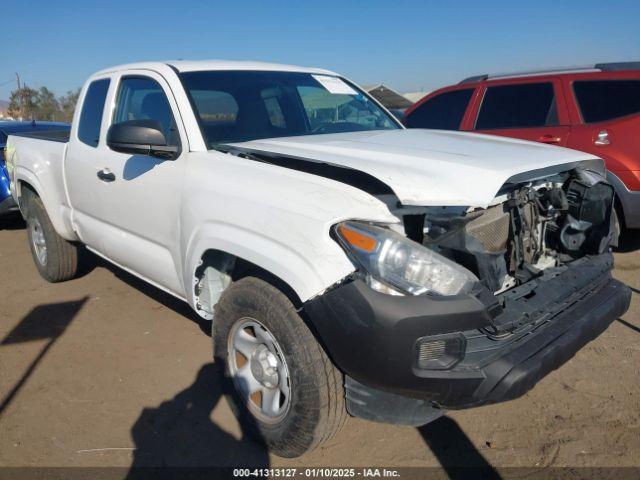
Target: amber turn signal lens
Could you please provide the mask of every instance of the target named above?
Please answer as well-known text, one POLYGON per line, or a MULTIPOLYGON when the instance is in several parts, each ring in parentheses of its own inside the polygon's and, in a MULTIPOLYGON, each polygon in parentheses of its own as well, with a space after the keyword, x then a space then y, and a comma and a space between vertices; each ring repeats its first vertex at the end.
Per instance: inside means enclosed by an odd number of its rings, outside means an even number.
POLYGON ((368 253, 371 253, 375 251, 377 244, 377 240, 370 236, 350 228, 344 225, 340 225, 338 228, 338 232, 343 239, 352 246, 368 253))

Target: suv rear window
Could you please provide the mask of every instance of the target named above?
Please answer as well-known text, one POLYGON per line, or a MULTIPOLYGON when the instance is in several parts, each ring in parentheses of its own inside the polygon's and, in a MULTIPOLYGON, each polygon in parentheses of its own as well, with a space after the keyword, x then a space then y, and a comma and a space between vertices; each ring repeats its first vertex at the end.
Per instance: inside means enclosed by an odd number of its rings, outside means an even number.
POLYGON ((557 112, 554 91, 552 83, 530 83, 524 84, 489 87, 485 93, 476 124, 476 129, 480 130, 487 129, 516 128, 539 127, 558 125, 557 112))
POLYGON ((421 128, 434 129, 455 130, 459 129, 470 99, 473 93, 474 89, 463 89, 443 93, 428 100, 412 111, 410 115, 406 117, 405 122, 406 126, 410 128, 421 128))
POLYGON ((601 122, 629 115, 640 112, 640 80, 601 80, 599 81, 575 81, 573 85, 574 92, 585 123, 601 122))

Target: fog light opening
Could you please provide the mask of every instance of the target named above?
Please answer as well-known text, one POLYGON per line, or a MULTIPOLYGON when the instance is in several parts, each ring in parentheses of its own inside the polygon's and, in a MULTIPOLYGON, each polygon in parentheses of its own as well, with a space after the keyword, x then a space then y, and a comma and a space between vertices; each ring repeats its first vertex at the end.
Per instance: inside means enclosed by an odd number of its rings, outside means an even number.
POLYGON ((416 364, 418 369, 440 370, 452 368, 456 364, 463 358, 465 349, 466 342, 463 336, 457 334, 455 335, 441 335, 421 338, 416 341, 416 364))

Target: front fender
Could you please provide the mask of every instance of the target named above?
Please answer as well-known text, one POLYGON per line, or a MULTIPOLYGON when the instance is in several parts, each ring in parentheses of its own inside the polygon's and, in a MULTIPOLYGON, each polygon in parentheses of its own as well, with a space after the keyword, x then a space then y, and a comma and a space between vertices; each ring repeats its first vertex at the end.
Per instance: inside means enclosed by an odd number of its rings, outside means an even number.
POLYGON ((258 266, 287 284, 302 302, 319 294, 354 271, 354 267, 342 249, 330 236, 331 226, 346 219, 362 219, 382 223, 398 223, 399 219, 391 213, 385 203, 360 189, 328 178, 217 152, 191 153, 183 192, 180 232, 180 252, 185 252, 183 258, 183 281, 188 301, 194 307, 194 290, 195 274, 204 253, 209 250, 218 250, 233 255, 258 266))
POLYGON ((315 247, 303 238, 296 241, 289 238, 286 243, 239 226, 225 223, 211 222, 200 226, 190 237, 186 250, 186 266, 183 279, 189 303, 195 306, 195 273, 205 252, 209 250, 217 250, 225 252, 252 263, 274 275, 291 287, 303 303, 354 271, 354 267, 340 248, 328 235, 329 227, 325 229, 326 235, 315 247), (310 254, 310 249, 318 250, 315 255, 310 254))

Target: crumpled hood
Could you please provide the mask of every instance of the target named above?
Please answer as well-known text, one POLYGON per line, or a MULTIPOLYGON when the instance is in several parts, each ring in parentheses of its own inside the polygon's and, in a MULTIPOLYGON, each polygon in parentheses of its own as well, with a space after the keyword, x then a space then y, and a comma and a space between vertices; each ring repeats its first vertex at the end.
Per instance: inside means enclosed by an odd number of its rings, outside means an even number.
POLYGON ((603 162, 590 154, 559 147, 501 137, 459 132, 410 129, 406 130, 371 131, 290 137, 258 140, 233 144, 238 147, 293 156, 363 171, 387 184, 404 205, 435 206, 465 206, 486 208, 492 201, 504 183, 534 179, 574 168, 578 162, 587 160, 597 169, 604 173, 603 162))

